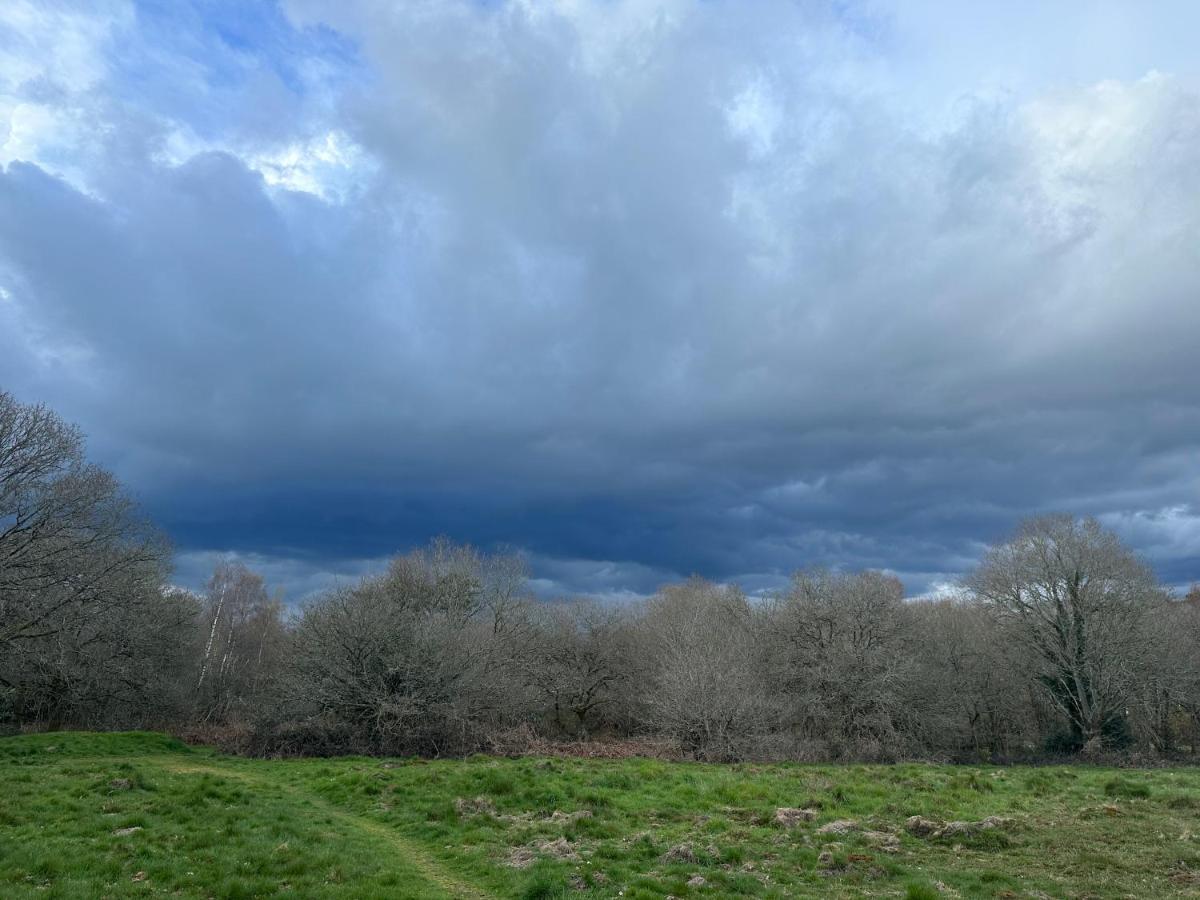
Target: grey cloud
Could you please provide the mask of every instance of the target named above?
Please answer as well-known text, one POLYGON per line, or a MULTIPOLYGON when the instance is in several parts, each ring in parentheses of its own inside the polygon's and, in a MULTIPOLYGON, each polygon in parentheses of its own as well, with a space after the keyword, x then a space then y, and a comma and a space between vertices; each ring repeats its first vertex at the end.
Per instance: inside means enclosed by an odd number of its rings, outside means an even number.
POLYGON ((542 591, 642 594, 668 578, 695 572, 766 590, 802 564, 889 568, 916 593, 953 578, 1024 513, 1064 508, 1118 522, 1174 582, 1200 577, 1200 540, 1178 522, 1196 513, 1200 407, 1193 374, 1200 315, 1200 96, 1189 73, 1144 76, 1142 48, 1133 62, 1080 57, 1060 79, 1035 67, 1006 94, 957 56, 905 55, 929 29, 921 13, 878 6, 858 16, 777 2, 743 16, 730 4, 531 5, 289 4, 296 25, 339 29, 369 77, 326 81, 289 129, 231 125, 225 143, 176 163, 160 152, 177 125, 158 107, 121 93, 96 109, 112 123, 88 169, 90 195, 37 161, 10 163, 0 178, 1 379, 26 399, 45 399, 76 420, 178 538, 185 562, 226 547, 308 567, 285 577, 302 592, 329 572, 442 534, 528 550, 542 591), (354 189, 323 198, 268 182, 260 157, 305 144, 325 129, 355 142, 354 189))
POLYGON ((295 557, 277 557, 251 552, 204 550, 177 553, 174 578, 177 583, 192 590, 202 590, 217 565, 223 562, 241 563, 262 575, 272 590, 280 592, 294 607, 323 592, 356 584, 364 577, 379 573, 386 568, 386 559, 347 559, 314 561, 295 557))

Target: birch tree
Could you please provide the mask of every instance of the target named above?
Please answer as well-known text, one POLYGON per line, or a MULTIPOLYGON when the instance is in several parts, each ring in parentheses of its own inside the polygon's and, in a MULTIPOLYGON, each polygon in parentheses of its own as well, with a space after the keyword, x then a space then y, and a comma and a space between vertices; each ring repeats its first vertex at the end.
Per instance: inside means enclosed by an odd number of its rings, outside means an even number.
POLYGON ((269 596, 263 577, 240 563, 225 561, 218 564, 209 582, 201 620, 204 641, 195 688, 197 714, 201 720, 226 721, 237 707, 252 707, 263 684, 264 674, 268 679, 274 676, 284 629, 281 600, 269 596))

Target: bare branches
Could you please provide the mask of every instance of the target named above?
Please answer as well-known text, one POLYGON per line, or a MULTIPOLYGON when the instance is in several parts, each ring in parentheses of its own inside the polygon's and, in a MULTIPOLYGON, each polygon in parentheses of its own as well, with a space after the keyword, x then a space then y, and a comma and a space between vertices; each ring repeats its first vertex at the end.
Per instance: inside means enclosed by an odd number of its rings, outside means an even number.
POLYGON ((292 638, 285 682, 290 701, 304 714, 338 721, 355 729, 373 746, 407 751, 438 752, 459 747, 485 723, 497 721, 508 685, 505 675, 513 671, 510 638, 520 631, 523 580, 516 562, 481 555, 469 548, 438 540, 426 548, 395 559, 384 575, 364 580, 357 587, 335 591, 305 608, 292 638))
POLYGON ((12 715, 60 718, 103 715, 116 702, 130 699, 129 685, 146 683, 145 663, 172 651, 168 633, 180 634, 161 589, 166 572, 167 547, 160 535, 140 518, 112 475, 84 460, 81 434, 43 407, 18 404, 10 395, 0 393, 0 677, 9 686, 12 715), (162 644, 140 645, 139 638, 151 636, 162 644))
POLYGON ((281 600, 269 597, 263 578, 243 565, 226 561, 218 564, 210 580, 200 619, 201 633, 206 635, 194 687, 196 716, 202 721, 226 722, 238 707, 250 707, 256 703, 266 675, 268 682, 276 670, 286 637, 281 600))
POLYGON ((1012 540, 992 549, 968 582, 969 589, 1002 620, 1014 623, 1013 635, 1032 649, 1038 662, 1037 678, 1051 701, 1060 709, 1080 742, 1123 743, 1129 738, 1124 712, 1135 690, 1136 670, 1154 650, 1153 632, 1147 627, 1152 610, 1165 598, 1150 570, 1095 520, 1055 516, 1027 520, 1012 540))

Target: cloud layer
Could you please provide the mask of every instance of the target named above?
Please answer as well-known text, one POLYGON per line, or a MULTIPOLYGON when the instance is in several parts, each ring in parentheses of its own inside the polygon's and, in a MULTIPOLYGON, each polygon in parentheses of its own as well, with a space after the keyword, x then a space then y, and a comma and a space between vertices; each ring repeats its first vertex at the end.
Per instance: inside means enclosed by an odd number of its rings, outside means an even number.
POLYGON ((1200 309, 1200 90, 1183 23, 1198 16, 1188 5, 1129 20, 1108 3, 1068 16, 1019 5, 985 23, 930 5, 691 2, 293 3, 248 14, 244 6, 48 5, 18 0, 0 16, 0 384, 72 417, 179 543, 181 576, 194 584, 213 553, 237 552, 273 569, 295 597, 434 534, 527 551, 543 592, 638 593, 692 571, 765 589, 804 564, 889 568, 917 594, 952 579, 1022 515, 1051 508, 1098 515, 1128 536, 1173 584, 1200 577, 1200 398, 1195 375, 1200 309))

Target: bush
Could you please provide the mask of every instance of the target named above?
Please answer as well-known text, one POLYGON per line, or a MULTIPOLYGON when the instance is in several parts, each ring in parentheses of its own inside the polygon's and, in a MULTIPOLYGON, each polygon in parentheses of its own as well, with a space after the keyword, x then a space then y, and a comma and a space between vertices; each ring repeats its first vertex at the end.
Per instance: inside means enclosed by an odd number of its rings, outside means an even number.
POLYGON ((1075 756, 1083 749, 1083 738, 1077 733, 1064 728, 1052 732, 1044 738, 1043 747, 1044 753, 1049 756, 1075 756))

